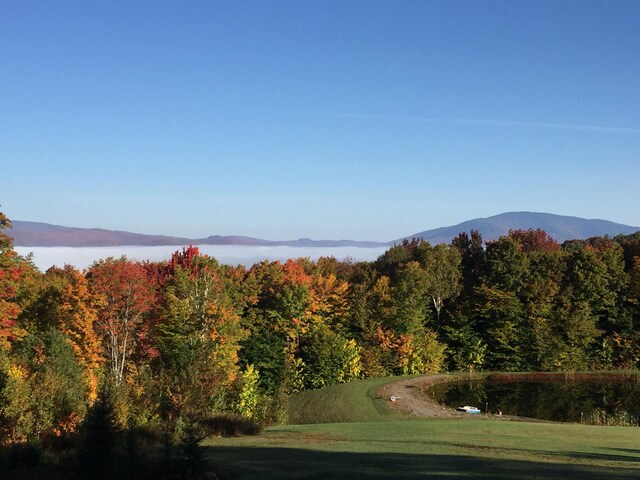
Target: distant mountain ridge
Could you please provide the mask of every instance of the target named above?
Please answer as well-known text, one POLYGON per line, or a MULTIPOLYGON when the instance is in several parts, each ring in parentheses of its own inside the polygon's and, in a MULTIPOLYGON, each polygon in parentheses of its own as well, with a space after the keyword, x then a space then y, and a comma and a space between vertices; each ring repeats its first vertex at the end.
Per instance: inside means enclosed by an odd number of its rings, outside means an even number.
POLYGON ((14 238, 14 245, 28 247, 43 246, 50 247, 57 246, 80 247, 113 246, 129 245, 144 246, 169 245, 181 245, 189 243, 189 239, 185 238, 157 235, 140 234, 122 231, 117 231, 95 228, 84 228, 68 227, 38 222, 22 221, 12 221, 13 228, 8 234, 14 238))
POLYGON ((489 217, 471 220, 452 226, 423 231, 397 240, 393 243, 400 243, 403 239, 422 238, 432 244, 448 243, 461 232, 468 232, 473 229, 479 231, 485 241, 498 239, 500 237, 508 234, 509 230, 515 230, 542 229, 558 242, 575 239, 585 239, 591 237, 608 235, 613 236, 620 234, 631 234, 639 231, 640 227, 630 226, 599 219, 587 219, 576 217, 534 212, 509 212, 489 217))
POLYGON ((316 240, 306 239, 274 241, 235 235, 228 236, 214 235, 205 238, 197 239, 159 235, 150 235, 94 228, 76 228, 29 221, 13 221, 13 230, 8 233, 14 238, 14 245, 21 247, 90 247, 113 246, 222 245, 324 247, 358 247, 369 248, 394 245, 405 239, 422 238, 432 244, 448 243, 461 232, 477 230, 481 233, 484 240, 494 240, 507 234, 511 229, 542 229, 560 243, 572 239, 583 239, 595 236, 630 234, 640 230, 640 228, 598 219, 592 219, 533 212, 509 212, 489 217, 470 220, 456 225, 419 232, 390 242, 358 241, 348 240, 316 240))
POLYGON ((151 235, 95 228, 86 228, 68 227, 46 223, 12 220, 13 229, 8 233, 14 240, 14 245, 20 247, 95 247, 118 246, 137 246, 232 245, 257 246, 288 246, 311 247, 344 247, 351 246, 369 248, 385 246, 385 242, 358 241, 348 240, 317 240, 306 239, 278 241, 265 240, 251 237, 234 235, 228 236, 214 235, 204 238, 197 239, 159 235, 151 235))

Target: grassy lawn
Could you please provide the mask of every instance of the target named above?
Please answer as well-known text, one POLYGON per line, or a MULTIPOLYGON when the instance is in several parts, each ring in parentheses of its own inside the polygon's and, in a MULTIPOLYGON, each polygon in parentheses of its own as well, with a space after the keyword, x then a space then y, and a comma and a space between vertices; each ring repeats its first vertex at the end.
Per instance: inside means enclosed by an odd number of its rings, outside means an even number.
POLYGON ((259 479, 307 479, 460 478, 501 479, 640 479, 640 429, 629 427, 601 427, 544 423, 532 423, 474 419, 448 420, 425 419, 375 422, 286 426, 269 429, 261 435, 253 437, 208 439, 205 443, 212 461, 230 472, 234 478, 259 479))
POLYGON ((631 427, 600 427, 571 424, 516 422, 487 418, 457 419, 402 419, 388 408, 385 401, 375 399, 374 392, 379 385, 399 379, 387 378, 365 380, 304 393, 290 399, 289 412, 291 425, 269 428, 259 436, 231 438, 210 438, 204 442, 209 458, 232 478, 245 479, 416 479, 420 478, 507 479, 599 479, 608 480, 640 478, 640 429, 631 427))

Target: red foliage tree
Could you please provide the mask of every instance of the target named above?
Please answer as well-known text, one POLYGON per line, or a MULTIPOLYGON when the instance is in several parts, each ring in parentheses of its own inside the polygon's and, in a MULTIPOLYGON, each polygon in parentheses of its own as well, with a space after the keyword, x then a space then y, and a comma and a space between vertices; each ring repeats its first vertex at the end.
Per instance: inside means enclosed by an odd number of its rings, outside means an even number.
POLYGON ((516 230, 510 230, 508 236, 516 240, 518 243, 522 252, 527 253, 537 251, 558 251, 561 247, 548 233, 541 229, 531 229, 525 230, 520 229, 516 230))
POLYGON ((21 308, 17 300, 17 296, 20 285, 30 268, 30 264, 19 256, 13 249, 13 242, 11 237, 2 231, 11 228, 11 221, 0 211, 0 348, 8 349, 15 340, 23 333, 15 321, 21 312, 21 308))
POLYGON ((142 263, 129 261, 125 256, 117 260, 111 258, 95 263, 89 270, 88 277, 92 291, 102 297, 102 307, 98 316, 98 330, 101 334, 104 348, 107 357, 115 380, 118 385, 122 382, 127 364, 146 328, 144 327, 145 316, 151 309, 155 300, 154 285, 142 263))
POLYGON ((195 268, 194 259, 201 255, 198 247, 190 245, 189 247, 183 247, 181 252, 177 251, 173 253, 171 260, 169 264, 169 273, 173 274, 178 267, 188 270, 192 270, 195 268))

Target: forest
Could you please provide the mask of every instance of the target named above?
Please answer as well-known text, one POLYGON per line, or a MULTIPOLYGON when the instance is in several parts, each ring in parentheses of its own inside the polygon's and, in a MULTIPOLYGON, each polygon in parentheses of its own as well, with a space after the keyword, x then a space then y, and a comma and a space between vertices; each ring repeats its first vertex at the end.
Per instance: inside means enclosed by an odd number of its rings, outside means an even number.
POLYGON ((131 431, 163 432, 188 449, 194 425, 214 427, 225 419, 245 420, 256 427, 286 421, 284 405, 288 395, 360 378, 452 371, 563 371, 637 369, 640 361, 640 234, 569 241, 559 244, 542 230, 515 230, 495 241, 484 242, 478 231, 462 232, 447 245, 433 245, 417 239, 393 246, 372 263, 326 258, 257 263, 250 268, 222 265, 191 246, 177 251, 165 262, 136 262, 123 257, 99 260, 84 272, 68 265, 39 272, 28 258, 19 256, 13 249, 10 220, 0 212, 0 444, 59 446, 69 442, 79 449, 95 429, 131 431))

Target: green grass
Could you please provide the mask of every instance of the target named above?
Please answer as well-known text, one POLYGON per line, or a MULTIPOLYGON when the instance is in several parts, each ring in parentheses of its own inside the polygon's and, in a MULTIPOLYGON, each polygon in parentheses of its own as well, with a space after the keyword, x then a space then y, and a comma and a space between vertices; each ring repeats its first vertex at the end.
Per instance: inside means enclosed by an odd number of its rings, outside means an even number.
POLYGON ((640 477, 640 431, 634 428, 470 420, 406 420, 402 421, 309 425, 271 428, 260 436, 252 437, 210 439, 205 442, 212 461, 231 473, 233 478, 252 479, 350 479, 354 478, 369 479, 396 478, 401 479, 442 478, 515 479, 635 479, 640 477))
POLYGON ((287 411, 289 424, 337 423, 371 421, 392 420, 399 418, 387 405, 387 401, 375 398, 375 390, 381 385, 398 380, 397 376, 354 381, 317 390, 306 391, 289 399, 287 411))
POLYGON ((300 421, 313 420, 320 422, 328 418, 347 423, 323 423, 273 427, 255 437, 211 438, 204 442, 212 462, 229 472, 229 478, 248 479, 435 479, 558 479, 615 480, 640 478, 640 429, 631 427, 600 427, 572 424, 521 422, 482 418, 438 419, 400 419, 388 409, 385 402, 374 398, 373 393, 377 386, 394 379, 379 379, 359 382, 306 393, 291 399, 290 410, 300 421))

